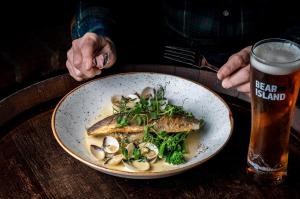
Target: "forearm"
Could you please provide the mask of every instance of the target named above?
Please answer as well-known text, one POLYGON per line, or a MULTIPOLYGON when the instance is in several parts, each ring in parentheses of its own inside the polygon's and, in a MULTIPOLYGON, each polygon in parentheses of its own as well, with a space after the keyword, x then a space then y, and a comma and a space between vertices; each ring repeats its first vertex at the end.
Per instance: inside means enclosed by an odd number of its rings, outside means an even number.
POLYGON ((104 5, 100 3, 87 2, 80 1, 75 15, 71 25, 71 35, 73 40, 82 37, 85 33, 90 32, 96 33, 97 35, 106 36, 111 38, 113 33, 113 29, 114 23, 109 9, 107 5, 104 5))

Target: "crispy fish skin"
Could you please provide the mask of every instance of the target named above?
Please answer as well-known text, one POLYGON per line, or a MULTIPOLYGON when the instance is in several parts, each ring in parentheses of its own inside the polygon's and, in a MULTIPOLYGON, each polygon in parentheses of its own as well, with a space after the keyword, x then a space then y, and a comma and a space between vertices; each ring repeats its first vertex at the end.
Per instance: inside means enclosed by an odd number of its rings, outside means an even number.
MULTIPOLYGON (((179 115, 171 117, 165 116, 164 116, 157 120, 153 120, 150 124, 155 126, 153 127, 159 131, 165 131, 168 133, 189 132, 189 131, 198 130, 200 127, 200 121, 194 118, 179 115)), ((142 133, 144 130, 144 126, 140 126, 135 124, 131 124, 127 126, 123 127, 117 127, 117 120, 118 114, 117 114, 105 118, 96 123, 89 128, 87 130, 88 135, 101 135, 115 133, 142 133)))
POLYGON ((88 135, 99 135, 103 134, 120 133, 138 133, 143 132, 144 128, 143 126, 140 126, 133 124, 129 126, 121 127, 117 127, 117 122, 118 114, 114 114, 116 115, 112 115, 105 118, 96 123, 89 128, 87 130, 88 135))
POLYGON ((187 117, 182 115, 178 115, 176 116, 171 117, 165 116, 162 117, 158 120, 154 121, 153 126, 154 124, 154 128, 159 130, 160 131, 165 131, 169 133, 187 132, 195 130, 199 130, 200 126, 200 121, 192 117, 187 117))

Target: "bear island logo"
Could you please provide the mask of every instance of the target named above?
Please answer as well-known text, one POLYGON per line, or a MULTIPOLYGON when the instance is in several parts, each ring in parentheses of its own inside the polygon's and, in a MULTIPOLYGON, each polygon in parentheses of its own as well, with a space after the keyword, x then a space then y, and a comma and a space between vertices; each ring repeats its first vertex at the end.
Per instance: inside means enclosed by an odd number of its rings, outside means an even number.
POLYGON ((280 101, 285 100, 286 96, 286 95, 287 94, 278 92, 278 86, 276 85, 268 84, 261 82, 257 80, 255 82, 255 92, 256 96, 267 100, 278 101, 280 101))

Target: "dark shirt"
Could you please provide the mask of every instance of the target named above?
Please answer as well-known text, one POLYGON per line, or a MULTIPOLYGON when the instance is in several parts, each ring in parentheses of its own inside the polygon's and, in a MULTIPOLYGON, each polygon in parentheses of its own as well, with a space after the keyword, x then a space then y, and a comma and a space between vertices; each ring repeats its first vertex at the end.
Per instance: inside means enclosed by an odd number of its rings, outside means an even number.
POLYGON ((211 62, 218 58, 217 64, 221 64, 226 61, 230 54, 238 51, 245 46, 251 45, 258 40, 270 37, 281 37, 300 42, 300 27, 295 25, 300 22, 297 6, 287 0, 277 5, 275 1, 259 0, 250 1, 248 0, 241 1, 231 0, 173 0, 151 1, 151 3, 143 1, 117 2, 111 1, 104 3, 100 1, 81 2, 72 27, 72 35, 73 39, 83 36, 87 32, 94 32, 98 34, 115 38, 119 42, 120 46, 135 51, 140 48, 144 48, 155 49, 153 45, 160 46, 167 44, 178 45, 184 47, 190 47, 198 50, 208 57, 211 62))

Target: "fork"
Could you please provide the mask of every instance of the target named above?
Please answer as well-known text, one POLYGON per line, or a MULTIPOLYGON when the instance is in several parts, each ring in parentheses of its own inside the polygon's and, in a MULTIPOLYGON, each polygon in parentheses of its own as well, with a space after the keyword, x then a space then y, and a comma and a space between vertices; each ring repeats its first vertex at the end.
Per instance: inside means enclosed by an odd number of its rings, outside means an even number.
POLYGON ((219 68, 216 67, 211 65, 204 65, 202 64, 205 59, 203 55, 194 51, 190 49, 172 46, 164 46, 164 48, 163 57, 166 59, 192 66, 201 69, 206 68, 211 70, 215 72, 218 72, 219 68))

